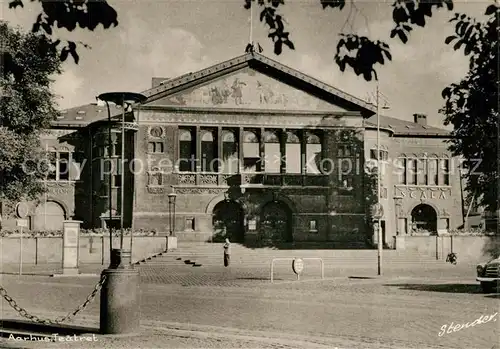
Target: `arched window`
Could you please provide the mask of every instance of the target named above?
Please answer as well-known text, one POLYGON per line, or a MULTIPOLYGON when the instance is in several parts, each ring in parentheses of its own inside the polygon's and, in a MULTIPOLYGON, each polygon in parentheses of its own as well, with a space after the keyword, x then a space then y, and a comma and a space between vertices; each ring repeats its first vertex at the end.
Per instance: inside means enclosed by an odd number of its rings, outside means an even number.
POLYGON ((300 140, 296 133, 287 130, 286 137, 286 146, 285 150, 286 158, 286 173, 290 173, 301 174, 301 149, 300 140))
POLYGON ((256 133, 252 131, 246 130, 243 134, 243 148, 244 166, 244 170, 248 172, 257 172, 257 164, 260 159, 259 139, 256 133))
POLYGON ((229 130, 223 130, 222 135, 222 173, 238 173, 238 152, 236 140, 234 131, 229 130))
POLYGON ((450 183, 450 162, 448 158, 442 158, 444 159, 440 159, 440 163, 439 172, 440 181, 439 185, 449 185, 450 183))
POLYGON ((399 184, 406 185, 407 162, 407 159, 404 157, 399 157, 397 160, 396 165, 397 169, 398 181, 397 183, 399 184))
POLYGON ((179 129, 179 171, 186 172, 195 172, 195 163, 196 151, 193 133, 193 129, 179 129))
POLYGON ((412 157, 414 158, 408 158, 407 161, 408 180, 408 184, 411 185, 416 185, 417 183, 418 169, 418 164, 417 157, 412 157))
POLYGON ((202 172, 218 172, 218 165, 216 160, 215 162, 216 156, 216 147, 214 133, 212 130, 201 130, 201 155, 202 159, 201 160, 202 164, 201 168, 202 172))
POLYGON ((278 133, 275 131, 266 131, 263 136, 264 144, 264 151, 265 155, 264 162, 264 171, 267 173, 280 173, 281 157, 282 155, 280 149, 280 142, 278 133))
POLYGON ((417 177, 418 181, 417 184, 420 185, 427 185, 428 176, 427 175, 428 168, 427 159, 427 158, 423 156, 418 159, 417 160, 418 164, 417 165, 418 172, 417 177))
POLYGON ((306 136, 306 173, 319 174, 320 172, 321 155, 322 151, 321 141, 319 136, 311 132, 307 132, 305 136, 306 136))
POLYGON ((428 160, 428 185, 438 185, 438 161, 437 157, 430 157, 428 160))

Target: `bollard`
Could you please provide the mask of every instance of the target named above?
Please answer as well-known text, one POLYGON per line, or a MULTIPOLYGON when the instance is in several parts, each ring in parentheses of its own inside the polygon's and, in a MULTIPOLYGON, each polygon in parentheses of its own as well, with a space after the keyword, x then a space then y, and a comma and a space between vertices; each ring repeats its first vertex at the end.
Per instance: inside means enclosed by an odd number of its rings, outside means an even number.
POLYGON ((111 256, 111 262, 110 267, 102 272, 102 275, 106 276, 106 280, 101 290, 100 313, 100 330, 101 334, 135 334, 139 332, 140 327, 139 304, 139 292, 138 288, 139 282, 139 272, 131 264, 131 253, 128 251, 113 249, 111 256))

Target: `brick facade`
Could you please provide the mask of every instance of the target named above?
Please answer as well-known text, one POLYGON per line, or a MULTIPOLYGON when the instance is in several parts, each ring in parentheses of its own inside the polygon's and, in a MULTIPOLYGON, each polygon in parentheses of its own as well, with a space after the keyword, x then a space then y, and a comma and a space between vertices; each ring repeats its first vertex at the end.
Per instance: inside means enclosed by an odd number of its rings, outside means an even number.
MULTIPOLYGON (((249 54, 196 73, 169 80, 143 93, 149 98, 138 110, 127 112, 126 157, 129 163, 125 167, 123 226, 169 232, 170 226, 169 194, 176 192, 175 229, 179 237, 196 236, 203 239, 223 231, 245 241, 267 238, 288 242, 352 242, 362 244, 374 237, 367 219, 369 187, 366 175, 368 162, 376 148, 376 132, 373 106, 256 54, 249 54), (211 168, 203 163, 204 159, 223 159, 225 163, 211 168), (189 166, 180 162, 188 153, 196 160, 189 166), (320 156, 312 159, 310 155, 319 152, 320 156)), ((427 205, 435 211, 435 229, 441 231, 462 225, 461 190, 457 166, 446 149, 447 132, 426 126, 421 116, 415 123, 381 117, 380 148, 386 155, 381 178, 381 203, 384 208, 384 241, 392 246, 395 234, 404 235, 416 228, 413 210, 419 205, 427 205), (401 175, 395 174, 395 158, 448 159, 449 174, 446 182, 433 183, 428 174, 424 182, 401 181, 401 175)), ((117 172, 111 180, 111 206, 109 199, 109 174, 103 172, 110 155, 116 167, 120 152, 112 148, 121 146, 120 121, 112 118, 111 145, 108 149, 109 126, 105 118, 106 107, 91 105, 82 113, 76 107, 55 123, 51 138, 45 142, 50 146, 62 147, 72 154, 79 153, 80 179, 71 173, 69 180, 48 181, 48 197, 43 199, 59 204, 65 218, 82 219, 85 227, 102 227, 109 223, 110 205, 112 222, 119 223, 121 209, 120 188, 115 182, 117 172), (84 121, 71 120, 72 113, 86 116, 84 121), (74 135, 71 142, 63 139, 70 134, 74 135)), ((36 202, 32 207, 33 217, 37 211, 36 202)), ((119 115, 122 111, 115 109, 112 115, 119 115)))

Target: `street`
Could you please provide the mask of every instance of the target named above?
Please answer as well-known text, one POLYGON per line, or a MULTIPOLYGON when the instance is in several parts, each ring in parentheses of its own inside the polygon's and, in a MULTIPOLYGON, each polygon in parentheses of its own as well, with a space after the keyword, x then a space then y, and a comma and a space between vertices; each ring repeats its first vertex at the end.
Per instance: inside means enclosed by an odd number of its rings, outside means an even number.
MULTIPOLYGON (((365 278, 354 279, 344 276, 330 277, 322 281, 318 278, 310 278, 303 281, 293 281, 285 271, 280 272, 276 283, 249 277, 249 271, 217 269, 213 270, 189 269, 179 267, 161 271, 144 268, 141 289, 141 323, 145 332, 142 336, 119 339, 99 338, 114 348, 128 347, 155 348, 169 347, 258 348, 332 347, 347 348, 463 348, 491 349, 499 341, 498 296, 482 294, 471 273, 464 269, 463 276, 443 276, 441 271, 435 271, 436 277, 431 277, 432 271, 427 270, 424 276, 365 278), (481 317, 492 317, 490 321, 474 321, 481 317), (174 342, 165 345, 167 337, 174 342)), ((65 314, 78 306, 92 290, 97 278, 52 278, 36 276, 20 276, 3 275, 2 284, 17 301, 31 313, 44 314, 51 318, 65 314)), ((95 300, 74 322, 85 321, 93 327, 98 327, 99 299, 95 300)), ((2 301, 4 319, 13 318, 12 308, 2 301)), ((44 343, 44 347, 75 347, 76 343, 44 343)), ((20 343, 4 340, 5 347, 15 347, 20 343)), ((103 343, 85 343, 77 345, 97 347, 103 343)))

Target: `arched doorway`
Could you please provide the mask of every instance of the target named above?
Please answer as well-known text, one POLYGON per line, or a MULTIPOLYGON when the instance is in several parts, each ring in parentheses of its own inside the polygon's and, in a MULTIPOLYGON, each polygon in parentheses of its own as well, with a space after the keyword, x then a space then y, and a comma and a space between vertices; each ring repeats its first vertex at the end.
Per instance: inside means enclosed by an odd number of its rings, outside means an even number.
POLYGON ((267 244, 274 244, 282 242, 292 242, 291 220, 292 216, 290 209, 283 203, 278 201, 273 201, 266 204, 261 210, 259 236, 262 243, 267 244))
POLYGON ((55 202, 51 201, 47 201, 40 204, 36 207, 34 219, 33 229, 41 231, 54 231, 63 229, 63 222, 65 219, 65 212, 63 207, 59 204, 55 202))
POLYGON ((435 209, 429 205, 425 204, 419 204, 413 209, 411 213, 412 221, 412 229, 423 230, 433 233, 437 232, 437 215, 435 209))
POLYGON ((232 200, 225 200, 218 203, 213 210, 213 221, 212 221, 214 232, 214 236, 222 238, 228 238, 234 242, 244 242, 244 213, 240 204, 232 200))

